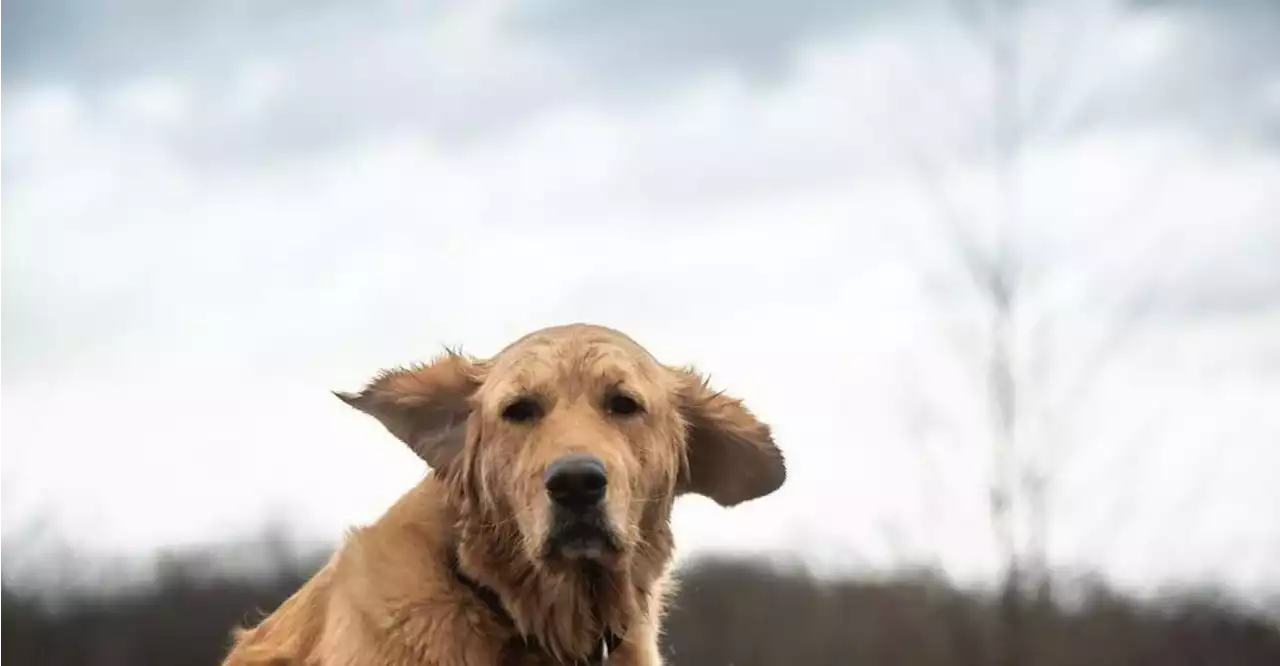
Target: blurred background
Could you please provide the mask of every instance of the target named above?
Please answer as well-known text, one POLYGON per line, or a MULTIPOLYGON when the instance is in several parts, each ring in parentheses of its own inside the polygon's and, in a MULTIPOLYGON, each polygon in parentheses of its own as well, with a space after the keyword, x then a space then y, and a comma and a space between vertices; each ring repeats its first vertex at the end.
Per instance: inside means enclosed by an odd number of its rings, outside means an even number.
POLYGON ((390 0, 6 0, 3 4, 3 654, 17 664, 216 664, 232 625, 275 607, 332 551, 347 526, 370 522, 427 471, 416 456, 328 391, 355 388, 382 367, 426 359, 448 344, 483 357, 538 326, 584 320, 625 330, 667 363, 695 363, 774 426, 791 472, 781 492, 729 511, 691 496, 674 518, 685 584, 667 626, 671 664, 1280 664, 1280 42, 1280 4, 1274 0, 930 0, 401 2, 390 0))

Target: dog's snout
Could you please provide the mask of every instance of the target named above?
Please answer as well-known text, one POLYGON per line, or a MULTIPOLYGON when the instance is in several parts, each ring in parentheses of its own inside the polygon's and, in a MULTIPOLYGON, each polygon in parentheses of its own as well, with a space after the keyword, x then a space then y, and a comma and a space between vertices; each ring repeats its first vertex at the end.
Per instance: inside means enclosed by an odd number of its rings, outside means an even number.
POLYGON ((557 459, 549 466, 544 475, 545 488, 552 500, 563 507, 574 509, 585 509, 597 505, 605 496, 607 484, 607 478, 603 462, 597 457, 587 454, 570 454, 557 459))

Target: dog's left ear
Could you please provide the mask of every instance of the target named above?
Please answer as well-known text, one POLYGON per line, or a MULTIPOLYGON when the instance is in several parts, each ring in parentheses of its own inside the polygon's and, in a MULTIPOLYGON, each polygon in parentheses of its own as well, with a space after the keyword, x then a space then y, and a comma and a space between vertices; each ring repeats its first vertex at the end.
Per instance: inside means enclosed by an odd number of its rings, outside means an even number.
POLYGON ((390 432, 405 443, 434 469, 443 470, 463 447, 472 396, 483 381, 483 364, 453 352, 448 352, 428 364, 385 371, 379 374, 359 393, 333 392, 345 403, 374 417, 390 432))
POLYGON ((686 451, 688 463, 681 490, 707 496, 723 506, 731 506, 770 494, 782 486, 787 476, 783 457, 773 440, 769 426, 758 420, 739 400, 711 390, 706 380, 692 369, 677 370, 679 408, 686 423, 686 451))

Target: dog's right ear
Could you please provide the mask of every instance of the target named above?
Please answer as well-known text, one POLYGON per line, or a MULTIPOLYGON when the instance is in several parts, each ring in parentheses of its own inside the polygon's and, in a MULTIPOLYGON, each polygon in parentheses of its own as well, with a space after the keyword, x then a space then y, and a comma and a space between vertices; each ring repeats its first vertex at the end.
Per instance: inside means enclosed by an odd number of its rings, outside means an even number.
POLYGON ((483 364, 451 351, 424 365, 383 371, 358 393, 333 392, 345 403, 376 418, 387 430, 404 442, 434 469, 444 469, 463 447, 472 396, 483 381, 484 369, 483 364))

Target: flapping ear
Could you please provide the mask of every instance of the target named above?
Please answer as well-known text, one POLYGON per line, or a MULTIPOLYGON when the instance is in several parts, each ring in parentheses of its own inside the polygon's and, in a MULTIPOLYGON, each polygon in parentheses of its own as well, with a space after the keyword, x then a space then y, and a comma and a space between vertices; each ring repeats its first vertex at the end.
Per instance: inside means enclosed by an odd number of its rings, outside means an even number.
POLYGON ((483 380, 483 366, 451 350, 428 364, 385 371, 376 376, 360 393, 334 392, 336 396, 349 405, 376 418, 390 432, 405 443, 434 469, 444 469, 463 447, 467 422, 471 409, 470 399, 483 380))
POLYGON ((691 369, 677 370, 680 387, 679 405, 687 427, 686 446, 688 465, 682 490, 707 496, 723 506, 731 506, 772 493, 784 484, 786 473, 783 456, 773 441, 770 428, 759 420, 738 400, 711 390, 704 378, 691 369))

